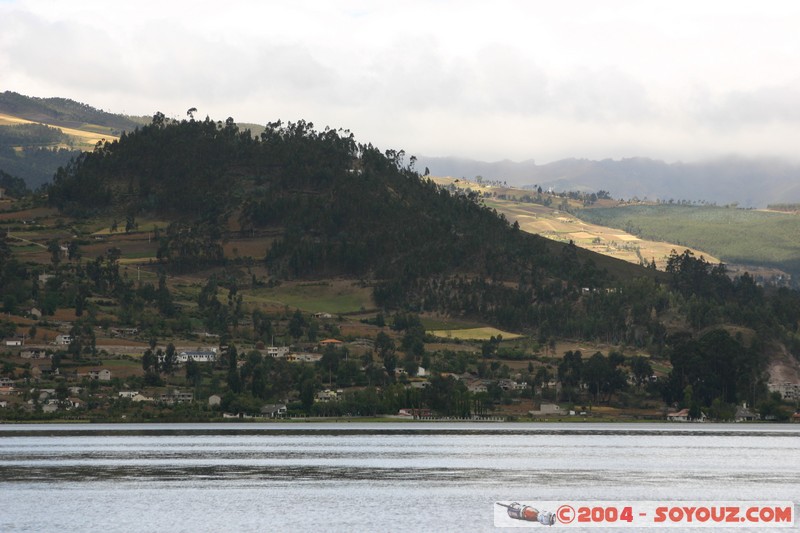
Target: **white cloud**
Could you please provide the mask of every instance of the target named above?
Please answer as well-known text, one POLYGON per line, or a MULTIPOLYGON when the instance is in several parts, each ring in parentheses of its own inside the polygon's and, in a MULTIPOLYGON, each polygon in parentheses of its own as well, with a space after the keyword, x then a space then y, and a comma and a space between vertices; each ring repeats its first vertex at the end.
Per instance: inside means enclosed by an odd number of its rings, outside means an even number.
POLYGON ((307 119, 318 124, 351 128, 360 140, 421 154, 547 160, 559 157, 603 157, 654 156, 674 160, 733 153, 796 156, 790 141, 800 130, 800 85, 795 68, 800 62, 800 39, 796 39, 800 5, 787 2, 663 2, 573 0, 564 2, 417 0, 398 2, 364 0, 272 2, 229 0, 223 4, 203 2, 17 0, 0 4, 0 88, 38 96, 65 96, 113 111, 150 115, 157 110, 179 117, 191 106, 219 120, 231 116, 242 122, 307 119))

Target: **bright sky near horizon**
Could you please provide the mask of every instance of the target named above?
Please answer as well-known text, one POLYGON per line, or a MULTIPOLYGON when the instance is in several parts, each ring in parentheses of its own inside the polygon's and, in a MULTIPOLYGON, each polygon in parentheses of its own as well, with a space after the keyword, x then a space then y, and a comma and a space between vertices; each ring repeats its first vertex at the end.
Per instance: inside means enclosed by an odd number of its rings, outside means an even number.
POLYGON ((800 1, 712 1, 568 0, 557 2, 514 0, 328 0, 259 1, 229 0, 224 2, 132 0, 0 0, 0 91, 9 90, 32 96, 70 98, 112 112, 151 116, 156 110, 180 119, 191 106, 219 121, 231 116, 241 123, 305 119, 320 127, 350 128, 358 140, 416 155, 547 161, 568 157, 611 158, 643 156, 686 161, 733 154, 800 159, 800 1))

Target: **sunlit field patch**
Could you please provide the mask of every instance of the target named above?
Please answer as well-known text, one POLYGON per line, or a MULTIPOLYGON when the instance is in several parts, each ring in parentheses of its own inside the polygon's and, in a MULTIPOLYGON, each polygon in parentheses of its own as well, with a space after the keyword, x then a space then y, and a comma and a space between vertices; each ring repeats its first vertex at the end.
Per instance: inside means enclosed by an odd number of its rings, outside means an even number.
POLYGON ((522 335, 507 332, 491 327, 482 327, 478 328, 461 329, 449 330, 432 330, 427 332, 434 336, 446 339, 475 340, 488 340, 492 337, 502 336, 503 340, 521 339, 522 335))

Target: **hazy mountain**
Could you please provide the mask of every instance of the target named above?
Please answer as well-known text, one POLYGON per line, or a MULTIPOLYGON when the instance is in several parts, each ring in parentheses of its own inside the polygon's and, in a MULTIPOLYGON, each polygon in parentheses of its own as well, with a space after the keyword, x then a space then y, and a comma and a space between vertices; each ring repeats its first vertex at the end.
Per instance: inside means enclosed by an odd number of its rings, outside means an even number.
POLYGON ((0 113, 4 113, 36 122, 41 122, 60 126, 92 130, 92 125, 110 128, 113 134, 117 135, 124 131, 130 131, 137 127, 145 124, 149 121, 149 117, 134 117, 106 112, 95 108, 89 105, 68 99, 55 97, 49 98, 41 98, 25 96, 11 91, 0 93, 0 113))
POLYGON ((776 159, 750 159, 731 157, 697 163, 666 163, 662 161, 645 158, 597 161, 584 159, 566 159, 539 166, 532 160, 517 163, 506 160, 492 163, 459 158, 419 156, 417 162, 418 168, 428 168, 432 174, 472 178, 479 175, 486 179, 504 181, 516 185, 537 185, 555 190, 610 191, 613 197, 628 199, 632 197, 668 200, 703 200, 720 204, 737 203, 745 207, 764 207, 771 203, 800 202, 800 166, 776 159))
MULTIPOLYGON (((764 207, 771 203, 800 203, 800 166, 776 159, 750 159, 731 157, 696 163, 668 163, 647 158, 634 158, 615 160, 566 159, 538 166, 534 160, 519 162, 509 161, 485 162, 462 158, 418 156, 416 167, 421 170, 427 167, 433 175, 473 178, 479 175, 489 180, 501 180, 517 186, 536 185, 556 190, 609 191, 615 198, 694 200, 720 204, 737 203, 744 207, 764 207)), ((0 94, 0 112, 38 122, 89 130, 108 128, 114 136, 148 123, 149 118, 118 115, 99 110, 89 105, 62 98, 34 98, 7 91, 0 94)), ((39 162, 53 154, 36 153, 32 151, 27 158, 6 154, 0 167, 7 172, 25 179, 30 188, 46 182, 58 166, 62 165, 75 154, 65 154, 54 161, 39 162)), ((257 136, 265 128, 252 124, 239 124, 242 130, 249 129, 257 136)))

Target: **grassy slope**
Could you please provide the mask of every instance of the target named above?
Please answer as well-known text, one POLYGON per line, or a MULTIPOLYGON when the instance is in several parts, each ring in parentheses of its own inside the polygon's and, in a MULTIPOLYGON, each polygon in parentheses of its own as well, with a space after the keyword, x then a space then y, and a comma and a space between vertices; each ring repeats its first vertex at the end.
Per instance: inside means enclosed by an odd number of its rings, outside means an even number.
POLYGON ((589 209, 581 212, 581 217, 588 221, 614 227, 630 227, 644 237, 654 239, 669 239, 709 251, 727 262, 746 264, 763 264, 779 268, 794 273, 800 273, 800 243, 796 240, 800 231, 800 216, 785 213, 703 206, 641 205, 610 208, 589 209))
MULTIPOLYGON (((529 203, 525 203, 508 199, 486 198, 485 203, 505 216, 509 220, 518 222, 522 230, 540 235, 559 243, 574 242, 577 246, 608 257, 639 265, 642 259, 649 261, 655 260, 658 268, 663 270, 670 252, 674 249, 681 251, 687 247, 664 240, 665 242, 643 239, 619 229, 588 223, 556 208, 562 199, 554 197, 552 207, 529 203)), ((510 198, 531 194, 531 191, 513 188, 484 186, 462 179, 455 183, 455 178, 433 178, 435 182, 441 185, 455 184, 457 187, 492 194, 505 195, 510 198)), ((611 260, 602 266, 612 272, 625 275, 625 269, 611 260)), ((719 262, 716 258, 706 251, 690 248, 697 255, 703 255, 708 261, 719 262)), ((570 208, 576 210, 583 206, 579 202, 570 201, 570 208)), ((632 270, 629 275, 637 275, 632 270)))
POLYGON ((351 281, 343 280, 329 280, 312 283, 284 283, 274 288, 262 288, 246 291, 245 302, 252 305, 273 306, 288 306, 292 308, 298 308, 311 312, 325 312, 333 314, 354 313, 373 307, 371 299, 371 289, 367 287, 361 287, 351 281))
MULTIPOLYGON (((88 124, 72 128, 61 126, 51 121, 41 121, 40 123, 49 126, 61 129, 62 132, 71 138, 75 147, 84 150, 92 150, 98 141, 105 140, 112 141, 118 138, 110 133, 110 128, 88 124)), ((3 113, 0 113, 0 125, 11 125, 31 123, 38 123, 33 121, 3 113)))

